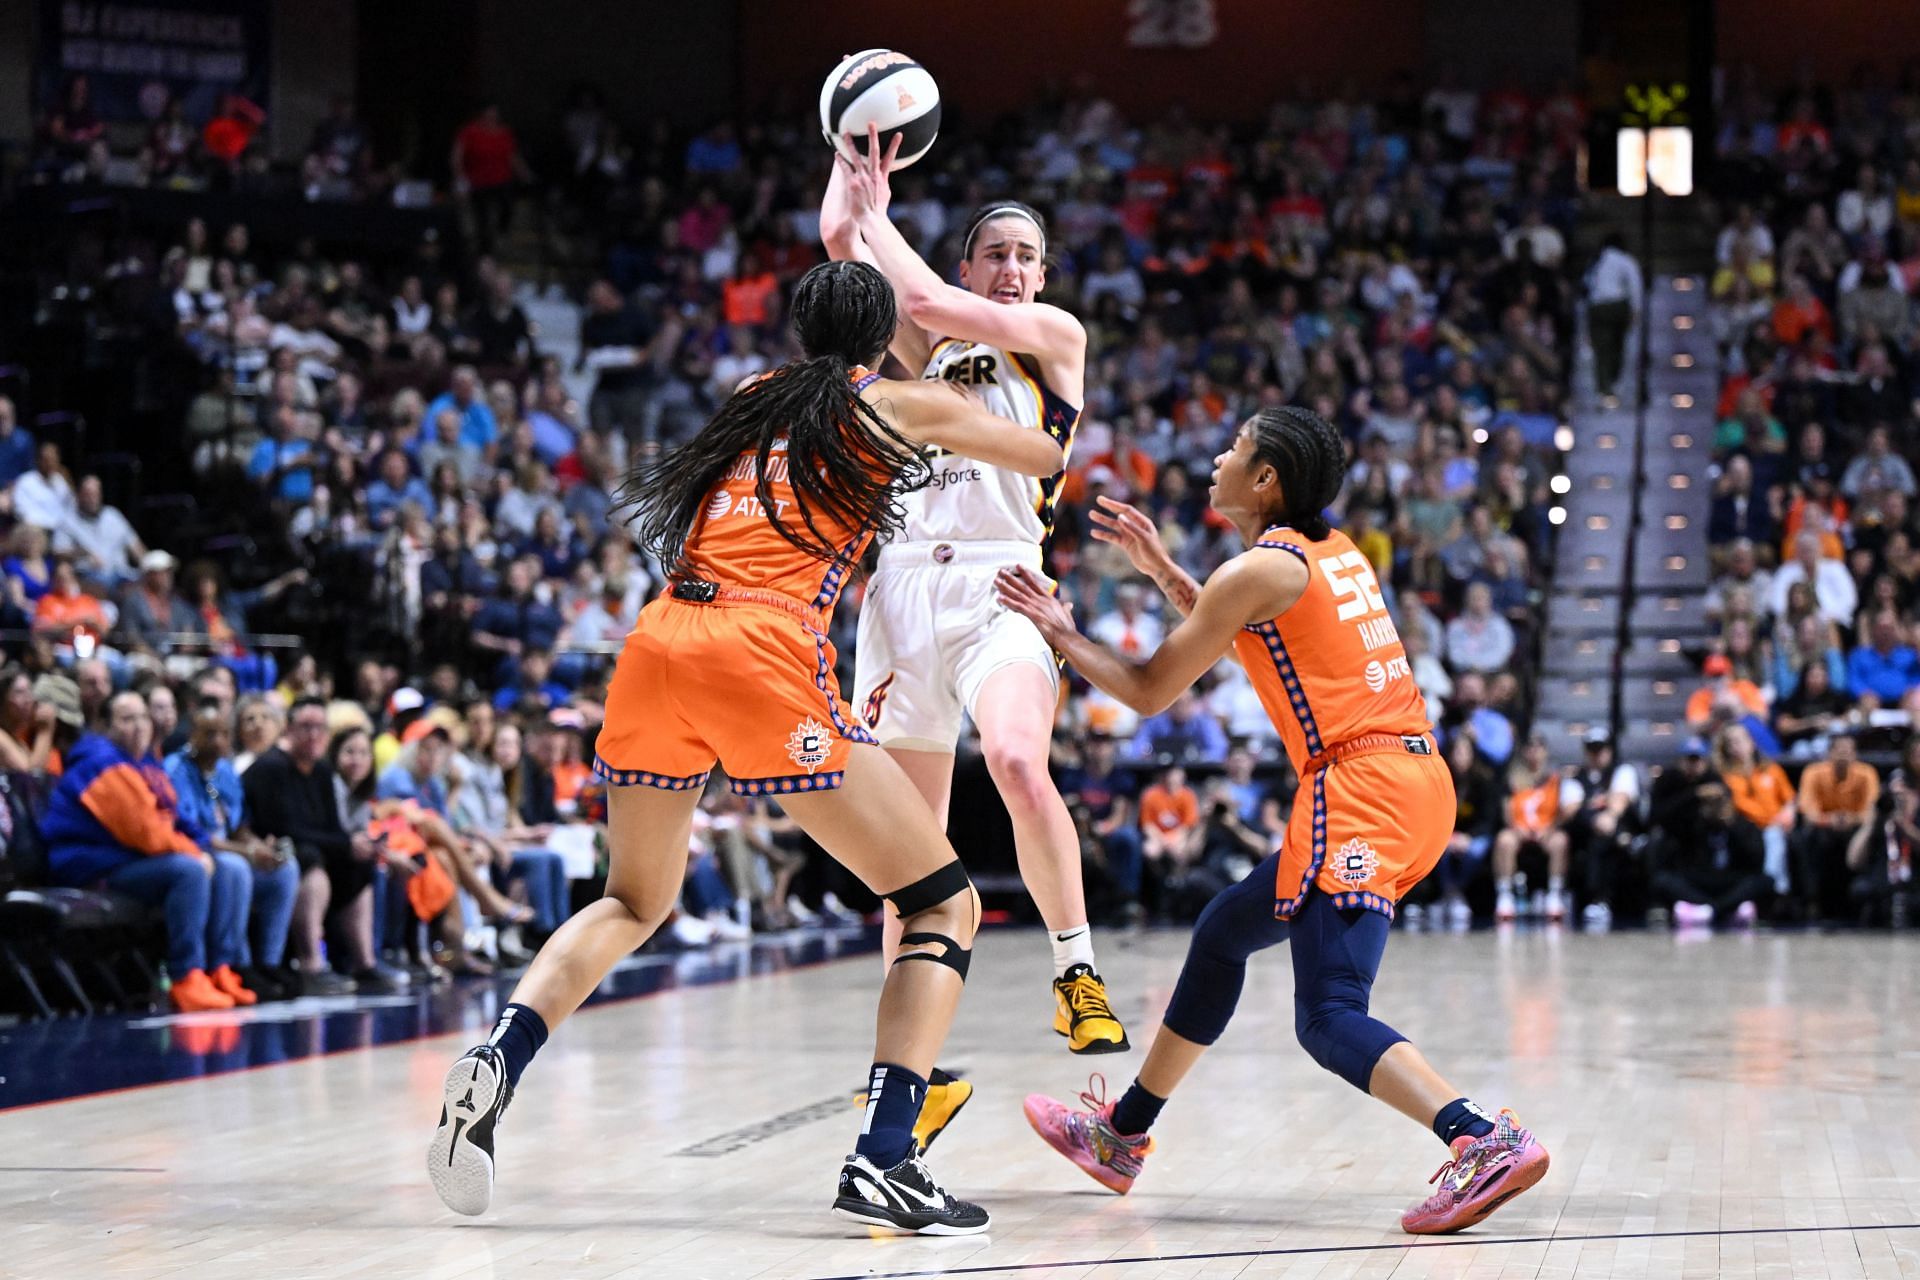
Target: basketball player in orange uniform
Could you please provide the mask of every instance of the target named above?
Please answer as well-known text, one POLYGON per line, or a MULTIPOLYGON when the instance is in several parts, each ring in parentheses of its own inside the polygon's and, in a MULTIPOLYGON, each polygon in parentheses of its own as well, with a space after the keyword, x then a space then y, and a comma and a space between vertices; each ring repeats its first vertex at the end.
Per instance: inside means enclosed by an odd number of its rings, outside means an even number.
POLYGON ((892 288, 873 267, 834 262, 811 270, 794 290, 792 324, 806 356, 739 390, 694 439, 638 470, 621 493, 637 510, 640 539, 670 569, 671 589, 644 608, 615 668, 593 770, 610 783, 607 895, 556 931, 521 980, 488 1041, 459 1058, 447 1077, 441 1122, 427 1152, 430 1175, 445 1204, 461 1213, 482 1213, 492 1196, 494 1131, 532 1054, 620 960, 649 938, 678 902, 700 790, 718 761, 738 794, 773 795, 812 837, 890 903, 905 926, 900 952, 883 985, 868 1102, 855 1151, 842 1166, 835 1212, 865 1223, 931 1235, 984 1232, 988 1214, 945 1193, 916 1155, 912 1128, 963 987, 979 901, 934 816, 896 763, 858 726, 839 696, 827 628, 842 586, 871 539, 900 520, 899 495, 930 478, 923 451, 930 446, 1041 476, 1060 469, 1063 451, 1050 438, 995 417, 949 386, 882 380, 861 366, 880 359, 898 323, 892 288))
POLYGON ((1451 1151, 1435 1194, 1402 1216, 1405 1231, 1451 1232, 1479 1221, 1544 1176, 1548 1154, 1507 1110, 1491 1117, 1448 1084, 1405 1037, 1368 1016, 1369 998, 1397 901, 1434 867, 1450 835, 1456 807, 1450 772, 1435 749, 1421 696, 1366 556, 1320 515, 1340 489, 1345 469, 1345 443, 1325 420, 1300 408, 1264 410, 1242 426, 1231 448, 1217 458, 1211 505, 1237 526, 1248 548, 1200 586, 1174 565, 1145 515, 1104 498, 1095 535, 1122 547, 1186 617, 1156 653, 1136 663, 1079 635, 1068 607, 1028 571, 1001 574, 1001 599, 1034 621, 1044 636, 1095 685, 1146 716, 1161 711, 1231 649, 1245 666, 1301 780, 1282 848, 1209 904, 1198 921, 1181 976, 1141 1072, 1122 1099, 1083 1094, 1084 1110, 1035 1094, 1025 1104, 1030 1123, 1050 1144, 1111 1190, 1127 1192, 1153 1145, 1148 1131, 1164 1102, 1232 1017, 1251 953, 1289 939, 1295 972, 1296 1035, 1315 1061, 1435 1132, 1451 1151))

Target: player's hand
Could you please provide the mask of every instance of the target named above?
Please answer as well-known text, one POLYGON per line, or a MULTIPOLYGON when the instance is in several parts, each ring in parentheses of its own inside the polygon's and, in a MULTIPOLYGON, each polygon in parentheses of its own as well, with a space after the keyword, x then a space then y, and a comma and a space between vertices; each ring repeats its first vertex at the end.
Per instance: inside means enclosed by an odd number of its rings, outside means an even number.
POLYGON ((889 175, 903 136, 897 134, 883 154, 880 144, 877 124, 869 123, 865 154, 856 151, 852 133, 842 134, 843 145, 836 149, 837 163, 847 167, 847 201, 852 216, 857 220, 871 213, 885 215, 890 202, 889 175))
POLYGON ((1071 607, 1051 592, 1045 579, 1024 566, 1001 570, 995 577, 996 592, 1002 604, 1032 621, 1050 645, 1057 647, 1057 641, 1077 633, 1071 607))
POLYGON ((1150 517, 1135 507, 1102 494, 1088 514, 1094 539, 1122 548, 1137 571, 1151 577, 1168 563, 1169 558, 1156 526, 1150 517))

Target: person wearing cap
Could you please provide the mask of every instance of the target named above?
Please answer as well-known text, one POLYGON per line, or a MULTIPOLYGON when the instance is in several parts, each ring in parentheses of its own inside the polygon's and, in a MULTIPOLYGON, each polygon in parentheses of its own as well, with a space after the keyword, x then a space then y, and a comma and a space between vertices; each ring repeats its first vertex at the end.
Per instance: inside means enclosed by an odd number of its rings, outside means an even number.
POLYGON ((75 505, 62 527, 54 531, 53 548, 56 553, 75 556, 83 576, 110 587, 134 579, 136 566, 149 552, 120 509, 104 502, 103 485, 98 475, 84 475, 75 490, 75 505))
POLYGON ((1673 923, 1680 927, 1731 924, 1751 925, 1758 917, 1758 904, 1772 896, 1775 888, 1762 868, 1765 854, 1761 834, 1738 808, 1724 781, 1709 777, 1690 792, 1688 801, 1694 815, 1681 834, 1669 833, 1656 840, 1650 852, 1650 892, 1655 899, 1671 905, 1673 923))
POLYGON ((207 833, 180 810, 177 793, 164 770, 150 756, 152 726, 143 698, 128 691, 109 700, 104 733, 83 735, 65 756, 65 771, 39 824, 47 846, 49 876, 55 884, 82 887, 99 884, 165 909, 172 1002, 182 1012, 227 1009, 257 1001, 233 967, 244 958, 244 938, 252 894, 252 875, 245 859, 230 852, 207 852, 207 833))
POLYGON ((1622 870, 1627 867, 1641 791, 1638 772, 1631 764, 1615 761, 1613 738, 1607 727, 1596 725, 1584 737, 1582 763, 1572 775, 1584 798, 1567 826, 1571 862, 1582 882, 1588 900, 1582 914, 1584 922, 1591 928, 1604 928, 1612 923, 1612 901, 1622 870))
POLYGON ((408 728, 422 717, 428 704, 424 694, 410 686, 403 686, 394 690, 385 703, 385 729, 374 738, 372 746, 376 779, 394 764, 404 745, 402 739, 408 728))
POLYGON ((1731 660, 1723 653, 1708 655, 1701 670, 1708 680, 1688 698, 1684 715, 1689 726, 1697 729, 1706 726, 1713 717, 1716 708, 1730 702, 1738 706, 1740 712, 1764 718, 1768 709, 1766 698, 1760 689, 1749 680, 1734 677, 1731 660))
POLYGON ((17 674, 6 681, 8 733, 27 748, 28 769, 35 774, 58 778, 64 771, 64 754, 82 734, 89 722, 78 685, 66 675, 45 674, 33 679, 29 690, 32 706, 24 721, 18 718, 17 703, 19 686, 26 673, 16 670, 17 674))
POLYGON ((147 552, 139 562, 140 578, 123 596, 117 633, 131 645, 164 656, 173 650, 173 637, 203 634, 204 628, 196 613, 173 591, 178 561, 167 551, 156 549, 147 552))
POLYGON ((1710 744, 1704 736, 1692 735, 1684 742, 1679 759, 1661 770, 1650 785, 1647 824, 1650 836, 1683 836, 1697 814, 1697 790, 1712 779, 1710 744))
POLYGON ((1820 919, 1844 919, 1848 903, 1849 881, 1846 853, 1857 832, 1873 818, 1882 791, 1876 769, 1859 761, 1856 741, 1851 733, 1843 730, 1829 737, 1826 759, 1809 764, 1802 773, 1797 794, 1801 824, 1792 841, 1794 875, 1798 892, 1820 919))

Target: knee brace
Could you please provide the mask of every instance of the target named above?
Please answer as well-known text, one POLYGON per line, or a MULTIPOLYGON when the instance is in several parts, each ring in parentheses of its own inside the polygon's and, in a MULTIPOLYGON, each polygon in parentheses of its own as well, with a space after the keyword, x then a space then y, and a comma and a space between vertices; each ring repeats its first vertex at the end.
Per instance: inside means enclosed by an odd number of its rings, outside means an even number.
MULTIPOLYGON (((903 921, 961 895, 973 896, 971 883, 961 863, 956 859, 931 874, 885 896, 903 921)), ((954 970, 964 982, 970 965, 971 950, 945 934, 924 931, 903 934, 901 946, 939 945, 940 951, 903 951, 894 959, 896 965, 915 959, 942 964, 954 970)))

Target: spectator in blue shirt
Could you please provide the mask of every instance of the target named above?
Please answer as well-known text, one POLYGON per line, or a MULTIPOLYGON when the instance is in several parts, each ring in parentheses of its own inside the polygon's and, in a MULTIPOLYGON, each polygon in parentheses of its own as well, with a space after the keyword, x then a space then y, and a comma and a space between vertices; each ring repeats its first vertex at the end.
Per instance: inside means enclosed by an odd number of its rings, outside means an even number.
POLYGON ((1512 723, 1505 715, 1487 705, 1485 680, 1479 673, 1463 672, 1455 682, 1454 695, 1450 702, 1447 728, 1452 732, 1464 731, 1471 734, 1480 755, 1496 768, 1504 767, 1512 757, 1515 745, 1515 735, 1512 723))
POLYGON ((431 512, 434 506, 432 495, 423 481, 412 475, 406 455, 397 449, 389 449, 381 455, 378 477, 366 489, 366 502, 369 518, 374 529, 385 530, 392 525, 403 505, 410 502, 416 504, 424 511, 431 512))
POLYGON ((1905 644, 1898 617, 1889 610, 1874 615, 1869 628, 1869 642, 1856 648, 1850 656, 1848 664, 1849 689, 1856 698, 1872 697, 1883 707, 1897 706, 1908 690, 1920 684, 1920 656, 1911 645, 1905 644))
POLYGON ((248 988, 270 996, 295 994, 277 976, 282 967, 301 873, 297 859, 247 829, 244 791, 232 759, 232 723, 221 703, 207 700, 194 713, 188 745, 164 759, 164 768, 175 789, 179 813, 204 833, 209 851, 235 853, 245 858, 252 873, 253 889, 249 927, 239 936, 237 968, 248 988))
POLYGON ((529 648, 522 653, 518 665, 518 679, 497 691, 492 700, 496 711, 509 714, 529 704, 537 707, 542 716, 554 708, 565 704, 569 696, 568 689, 550 678, 553 667, 553 654, 546 648, 529 648))
POLYGON ((437 815, 445 817, 447 813, 447 792, 440 777, 451 751, 451 739, 446 728, 421 720, 417 731, 412 726, 404 737, 412 748, 411 753, 405 753, 380 774, 375 787, 378 800, 411 800, 437 815))
POLYGON ((435 422, 442 411, 452 409, 460 414, 462 423, 461 440, 484 451, 491 449, 495 444, 498 431, 495 415, 481 394, 477 372, 472 366, 462 365, 453 370, 448 391, 435 398, 428 406, 423 419, 428 423, 435 422))
POLYGON ((1131 757, 1140 760, 1158 760, 1164 758, 1181 763, 1224 763, 1228 748, 1228 739, 1220 725, 1205 709, 1195 694, 1190 690, 1181 694, 1168 710, 1143 722, 1132 743, 1131 757))
POLYGON ((314 466, 316 455, 311 441, 302 437, 297 409, 283 405, 271 418, 271 436, 262 440, 256 445, 248 466, 249 476, 264 487, 271 496, 295 504, 303 504, 311 499, 314 487, 314 466))
POLYGON ((16 409, 12 399, 0 395, 0 488, 11 487, 14 481, 33 468, 35 457, 35 442, 31 433, 17 425, 16 409))
POLYGON ((565 623, 558 611, 538 599, 533 592, 539 562, 522 556, 508 565, 500 594, 482 605, 473 618, 472 642, 478 648, 503 655, 494 679, 501 684, 511 684, 518 679, 518 658, 529 649, 551 650, 565 623))

